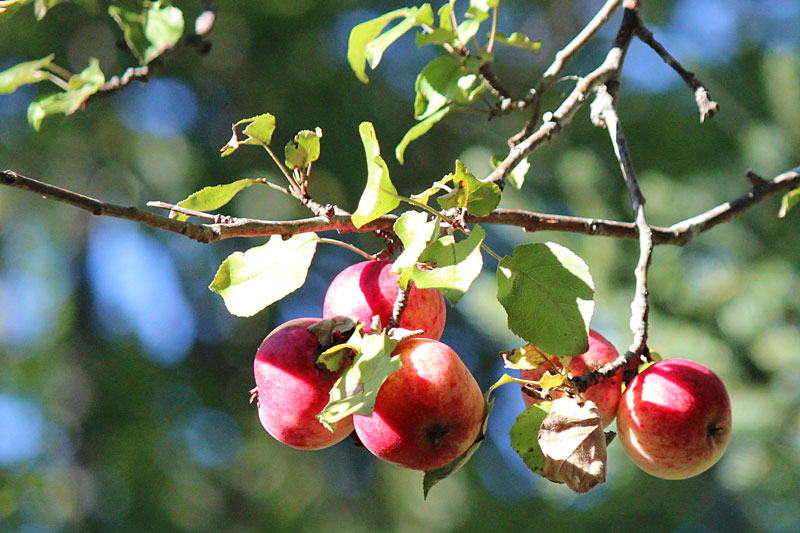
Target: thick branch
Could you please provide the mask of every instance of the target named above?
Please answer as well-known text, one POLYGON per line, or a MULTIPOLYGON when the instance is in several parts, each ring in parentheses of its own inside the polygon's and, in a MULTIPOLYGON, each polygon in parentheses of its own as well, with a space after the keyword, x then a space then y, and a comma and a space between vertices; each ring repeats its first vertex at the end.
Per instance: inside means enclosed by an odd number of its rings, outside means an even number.
MULTIPOLYGON (((44 197, 66 203, 98 215, 128 219, 156 228, 178 233, 202 242, 210 242, 235 237, 257 237, 277 234, 288 236, 299 233, 333 231, 344 232, 390 232, 396 219, 394 215, 386 215, 358 229, 353 226, 349 216, 339 215, 337 209, 333 215, 286 221, 274 221, 244 218, 225 217, 204 213, 185 213, 216 223, 200 224, 180 221, 140 210, 135 207, 112 204, 20 175, 12 170, 0 171, 0 184, 31 191, 44 197)), ((701 214, 668 227, 650 226, 654 244, 685 245, 698 235, 721 223, 731 220, 766 198, 800 188, 800 166, 762 183, 733 200, 719 205, 701 214)), ((627 239, 638 239, 638 231, 634 223, 609 220, 539 213, 510 209, 497 209, 485 217, 466 216, 466 223, 476 223, 515 226, 528 231, 555 231, 627 239)), ((154 207, 173 209, 175 205, 162 202, 151 202, 154 207)))

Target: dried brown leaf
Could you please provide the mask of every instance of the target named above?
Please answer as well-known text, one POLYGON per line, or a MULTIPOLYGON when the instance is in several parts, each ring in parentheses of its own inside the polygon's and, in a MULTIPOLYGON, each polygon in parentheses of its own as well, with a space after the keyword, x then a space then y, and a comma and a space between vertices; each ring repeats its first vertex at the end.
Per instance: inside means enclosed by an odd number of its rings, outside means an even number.
POLYGON ((601 417, 597 407, 592 401, 587 401, 581 406, 576 399, 564 397, 554 401, 551 410, 542 423, 538 438, 538 442, 545 457, 543 476, 552 481, 564 483, 577 493, 584 493, 606 480, 606 461, 607 457, 606 436, 603 431, 601 417))

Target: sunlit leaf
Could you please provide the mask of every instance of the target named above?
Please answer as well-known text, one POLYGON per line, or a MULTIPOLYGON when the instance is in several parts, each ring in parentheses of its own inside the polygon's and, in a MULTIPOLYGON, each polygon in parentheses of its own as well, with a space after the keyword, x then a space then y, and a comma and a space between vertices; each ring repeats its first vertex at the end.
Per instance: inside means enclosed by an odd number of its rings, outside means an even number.
POLYGON ((528 36, 520 32, 515 32, 508 36, 501 32, 495 32, 495 41, 499 43, 518 48, 529 50, 538 53, 541 47, 541 42, 537 41, 531 41, 528 36))
POLYGON ((355 227, 358 228, 379 217, 390 212, 398 206, 400 201, 397 197, 397 192, 390 179, 388 168, 380 153, 380 149, 373 125, 368 122, 363 122, 359 127, 360 136, 365 150, 368 171, 367 184, 360 199, 357 210, 352 216, 352 221, 355 227))
POLYGON ((123 31, 126 43, 142 64, 147 64, 177 43, 183 33, 184 26, 183 13, 179 8, 168 5, 162 6, 161 2, 146 3, 141 9, 134 10, 119 4, 110 5, 107 11, 123 31))
POLYGON ((454 305, 460 300, 480 273, 483 265, 480 247, 485 237, 485 232, 481 227, 476 225, 472 230, 468 238, 455 243, 454 237, 450 235, 439 238, 428 246, 419 257, 418 265, 413 274, 414 283, 420 288, 436 288, 454 305))
POLYGON ((48 73, 43 69, 51 65, 55 54, 51 54, 48 56, 37 60, 20 63, 0 73, 0 94, 8 94, 13 93, 21 85, 36 83, 48 78, 48 73))
POLYGON ((329 430, 334 431, 338 421, 351 415, 358 414, 367 416, 372 413, 379 389, 389 375, 402 367, 401 356, 390 356, 399 341, 388 337, 385 333, 367 335, 363 337, 359 353, 355 358, 352 365, 344 370, 331 389, 329 404, 316 416, 329 430))
POLYGON ((72 76, 69 80, 69 87, 67 91, 60 92, 30 104, 27 111, 28 122, 34 129, 38 131, 44 118, 49 115, 62 113, 68 115, 76 111, 81 107, 88 97, 95 93, 105 81, 104 75, 100 69, 97 59, 91 58, 88 67, 78 74, 72 76))
POLYGON ((517 246, 512 256, 503 258, 497 267, 498 299, 506 310, 509 330, 547 353, 562 356, 576 356, 588 350, 588 327, 593 310, 594 285, 587 266, 581 258, 568 249, 555 243, 536 243, 517 246))
POLYGON ((269 145, 275 129, 276 121, 274 116, 270 113, 266 113, 242 120, 236 123, 236 126, 247 124, 243 132, 248 137, 241 144, 269 145))
POLYGON ((446 185, 453 180, 453 174, 449 174, 440 180, 433 183, 431 187, 420 193, 416 194, 410 196, 410 199, 421 203, 427 205, 431 196, 443 191, 448 192, 452 189, 446 185))
POLYGON ((347 57, 349 63, 359 80, 367 84, 366 63, 373 69, 379 64, 383 53, 390 45, 405 33, 420 24, 433 25, 433 13, 429 4, 425 4, 419 7, 407 7, 398 9, 359 24, 352 29, 349 37, 347 57), (399 18, 404 19, 382 35, 384 28, 392 21, 399 18))
POLYGON ((228 310, 233 314, 239 316, 251 316, 284 297, 303 285, 316 249, 318 238, 314 233, 297 234, 286 240, 274 234, 266 244, 241 252, 237 251, 227 257, 220 266, 209 288, 222 297, 228 310))
POLYGON ((504 367, 519 370, 532 370, 553 360, 555 357, 544 352, 532 344, 528 345, 508 351, 501 352, 500 354, 504 361, 504 367))
POLYGON ((781 204, 778 216, 783 219, 793 207, 800 203, 800 188, 798 188, 785 194, 782 198, 781 204))
POLYGON ((496 184, 479 180, 469 172, 460 160, 456 160, 456 171, 451 175, 454 187, 451 192, 438 198, 437 201, 444 210, 455 207, 464 207, 472 214, 476 216, 486 216, 496 208, 501 198, 501 191, 496 184))
POLYGON ((412 142, 425 134, 450 111, 450 107, 448 106, 439 110, 418 123, 409 129, 395 149, 395 155, 397 160, 402 164, 404 163, 404 152, 408 145, 412 142))
POLYGON ((465 73, 460 62, 449 56, 440 56, 428 63, 416 78, 415 85, 415 118, 424 119, 452 102, 459 103, 469 103, 474 98, 473 89, 478 80, 477 75, 465 73))
POLYGON ((438 234, 439 222, 437 218, 432 218, 426 213, 414 211, 407 211, 398 218, 393 227, 394 231, 401 240, 404 248, 402 253, 397 257, 393 263, 391 271, 396 274, 400 274, 399 283, 405 290, 413 274, 413 270, 419 257, 428 245, 438 234))
POLYGON ((322 136, 322 130, 317 127, 314 131, 304 130, 295 135, 294 139, 288 143, 285 148, 285 161, 286 165, 289 169, 304 168, 309 164, 317 160, 320 154, 320 140, 322 136))
MULTIPOLYGON (((231 183, 205 187, 176 204, 176 206, 203 212, 215 210, 225 205, 229 202, 242 190, 262 181, 258 179, 246 178, 231 183)), ((188 215, 175 211, 171 211, 169 217, 182 221, 187 219, 188 215)))

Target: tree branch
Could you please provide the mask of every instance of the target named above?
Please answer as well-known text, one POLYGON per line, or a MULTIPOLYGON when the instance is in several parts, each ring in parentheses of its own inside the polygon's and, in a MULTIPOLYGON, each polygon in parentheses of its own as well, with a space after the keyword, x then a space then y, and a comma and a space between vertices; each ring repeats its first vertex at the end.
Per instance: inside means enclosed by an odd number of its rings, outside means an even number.
POLYGON ((100 86, 97 91, 86 98, 84 105, 91 100, 102 95, 107 95, 124 88, 134 81, 146 82, 175 54, 189 48, 195 48, 202 56, 210 52, 210 43, 205 39, 214 27, 216 19, 216 0, 204 0, 202 13, 195 19, 194 32, 186 34, 173 46, 165 50, 157 57, 145 65, 127 68, 121 75, 113 76, 100 86))
POLYGON ((580 49, 593 38, 597 32, 610 18, 622 2, 622 0, 608 0, 583 29, 563 48, 556 53, 554 61, 545 71, 542 77, 535 87, 531 104, 533 108, 530 118, 525 128, 517 137, 521 139, 530 135, 538 122, 541 109, 541 102, 544 95, 559 79, 565 66, 580 49))
MULTIPOLYGON (((296 233, 334 231, 342 233, 353 232, 377 232, 381 235, 389 236, 397 217, 390 215, 383 216, 358 229, 353 226, 349 215, 341 215, 344 211, 334 208, 334 212, 310 218, 286 221, 276 221, 222 216, 194 211, 186 213, 214 223, 210 224, 198 224, 180 221, 140 210, 135 207, 112 204, 26 177, 10 170, 0 172, 0 184, 34 192, 46 198, 69 204, 97 215, 127 219, 156 228, 174 232, 205 243, 236 237, 259 237, 273 235, 291 236, 296 233)), ((739 216, 751 207, 772 196, 800 188, 800 166, 769 180, 734 199, 719 205, 701 214, 668 227, 650 226, 654 244, 685 245, 698 235, 719 224, 739 216)), ((532 212, 512 209, 497 209, 485 217, 466 216, 466 223, 475 223, 514 226, 529 231, 555 231, 627 239, 639 239, 635 223, 532 212)), ((151 206, 174 211, 175 205, 163 202, 149 202, 151 206)))
MULTIPOLYGON (((611 48, 602 64, 585 77, 579 78, 575 88, 554 112, 543 115, 543 124, 533 133, 525 135, 527 128, 514 138, 524 138, 512 147, 508 155, 484 181, 492 182, 502 187, 508 175, 525 156, 561 132, 563 127, 569 124, 577 111, 585 102, 593 90, 607 81, 620 69, 626 53, 637 27, 638 11, 626 7, 621 24, 611 48)), ((631 1, 626 0, 626 6, 631 1)))

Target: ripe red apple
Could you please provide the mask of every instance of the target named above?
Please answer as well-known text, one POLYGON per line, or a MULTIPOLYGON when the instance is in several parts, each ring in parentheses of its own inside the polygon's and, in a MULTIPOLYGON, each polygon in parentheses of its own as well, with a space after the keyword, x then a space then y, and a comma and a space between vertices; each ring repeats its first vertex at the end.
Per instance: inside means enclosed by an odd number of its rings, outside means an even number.
MULTIPOLYGON (((588 340, 589 346, 586 352, 578 356, 572 357, 570 361, 568 375, 574 377, 596 370, 600 367, 615 360, 619 355, 614 346, 606 339, 594 330, 590 330, 588 340)), ((618 372, 610 378, 591 386, 582 394, 584 399, 593 401, 600 411, 604 429, 614 420, 621 395, 622 372, 618 372)), ((553 370, 548 363, 532 370, 521 370, 520 375, 521 379, 536 381, 540 379, 547 370, 553 370)), ((523 392, 523 397, 527 408, 540 401, 523 392)), ((560 397, 564 393, 554 392, 553 397, 560 397)), ((558 360, 553 361, 560 370, 562 367, 558 360)))
POLYGON ((381 459, 415 470, 432 470, 448 464, 467 451, 479 435, 484 417, 484 398, 476 381, 459 357, 450 347, 438 341, 420 338, 411 338, 400 343, 393 353, 401 357, 402 367, 387 378, 378 393, 374 410, 371 416, 355 415, 353 419, 356 432, 363 445, 381 459))
MULTIPOLYGON (((323 317, 350 316, 370 326, 373 315, 379 315, 382 327, 386 327, 392 315, 394 304, 399 291, 398 276, 391 273, 392 261, 366 261, 349 266, 338 274, 331 283, 324 298, 323 309, 323 317)), ((441 337, 446 319, 446 310, 444 300, 440 292, 434 289, 419 289, 414 286, 410 292, 407 305, 401 317, 399 327, 411 330, 424 330, 420 336, 437 340, 441 337)))
POLYGON ((262 341, 254 361, 254 372, 258 396, 258 412, 261 423, 268 433, 281 442, 299 449, 312 450, 331 446, 348 436, 353 429, 351 417, 339 421, 334 432, 329 432, 315 416, 328 404, 330 389, 340 374, 315 367, 317 353, 322 352, 319 339, 306 328, 320 322, 320 318, 300 318, 286 322, 275 329, 262 341))
POLYGON ((696 362, 680 359, 669 359, 657 362, 640 373, 629 383, 618 406, 617 423, 619 438, 626 453, 636 465, 653 476, 665 479, 683 479, 697 475, 714 465, 722 457, 730 438, 732 422, 730 401, 724 384, 711 370, 696 362))

